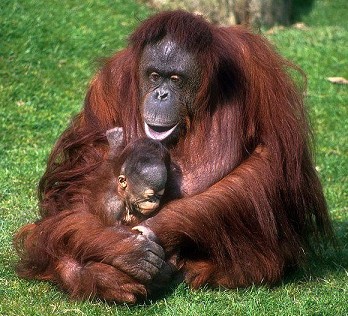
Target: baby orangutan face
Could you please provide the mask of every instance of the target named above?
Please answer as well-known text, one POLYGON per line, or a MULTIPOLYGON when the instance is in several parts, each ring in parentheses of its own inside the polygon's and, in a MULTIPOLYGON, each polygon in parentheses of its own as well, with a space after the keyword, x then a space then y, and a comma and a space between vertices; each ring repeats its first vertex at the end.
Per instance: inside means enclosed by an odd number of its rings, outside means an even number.
POLYGON ((125 202, 132 211, 134 213, 140 213, 145 216, 148 216, 152 213, 157 210, 160 204, 161 197, 163 196, 165 189, 166 178, 167 178, 166 174, 162 173, 159 178, 161 179, 161 185, 153 185, 149 179, 143 178, 131 179, 134 177, 128 177, 125 175, 121 175, 118 177, 119 193, 123 198, 125 202))

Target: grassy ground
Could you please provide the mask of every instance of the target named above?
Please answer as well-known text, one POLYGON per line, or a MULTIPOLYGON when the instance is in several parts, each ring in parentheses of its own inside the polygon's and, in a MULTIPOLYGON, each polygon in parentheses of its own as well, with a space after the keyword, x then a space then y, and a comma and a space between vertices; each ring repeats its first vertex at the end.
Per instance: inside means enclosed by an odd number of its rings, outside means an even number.
POLYGON ((342 252, 327 251, 323 259, 313 261, 310 267, 291 276, 278 286, 271 289, 264 287, 254 287, 242 290, 216 291, 205 289, 193 292, 182 284, 165 297, 149 305, 131 307, 108 305, 103 302, 71 302, 66 295, 49 283, 23 280, 16 277, 13 268, 16 257, 10 241, 18 227, 37 218, 36 195, 36 185, 43 172, 47 156, 55 140, 66 126, 69 118, 80 109, 88 82, 96 68, 96 59, 123 47, 127 36, 141 20, 149 14, 149 10, 129 0, 62 1, 48 0, 2 0, 0 4, 0 249, 0 315, 239 315, 348 315, 347 299, 348 295, 348 183, 347 179, 348 159, 348 86, 330 84, 325 78, 333 76, 348 76, 347 48, 348 44, 348 5, 346 0, 315 0, 307 15, 301 17, 309 28, 303 29, 289 28, 279 30, 268 36, 277 46, 281 53, 300 65, 308 75, 308 96, 307 101, 317 141, 317 162, 342 252))

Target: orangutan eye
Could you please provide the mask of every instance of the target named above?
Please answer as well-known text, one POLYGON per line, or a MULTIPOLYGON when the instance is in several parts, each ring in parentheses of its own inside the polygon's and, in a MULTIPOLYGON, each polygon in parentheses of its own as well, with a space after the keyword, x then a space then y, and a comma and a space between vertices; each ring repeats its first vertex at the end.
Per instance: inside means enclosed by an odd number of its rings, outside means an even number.
POLYGON ((174 83, 178 84, 181 83, 182 80, 180 76, 176 75, 172 75, 170 78, 170 80, 174 83))
POLYGON ((154 83, 159 81, 161 77, 158 73, 154 72, 152 72, 149 76, 150 81, 153 82, 154 82, 154 83))

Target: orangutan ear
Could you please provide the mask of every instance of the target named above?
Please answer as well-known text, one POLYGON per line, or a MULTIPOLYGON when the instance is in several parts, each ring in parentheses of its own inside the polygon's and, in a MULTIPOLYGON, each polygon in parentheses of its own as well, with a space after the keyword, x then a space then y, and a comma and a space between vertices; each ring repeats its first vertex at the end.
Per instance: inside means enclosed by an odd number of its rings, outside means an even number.
POLYGON ((121 188, 124 189, 127 187, 127 183, 126 176, 124 175, 119 175, 118 178, 118 182, 121 188))

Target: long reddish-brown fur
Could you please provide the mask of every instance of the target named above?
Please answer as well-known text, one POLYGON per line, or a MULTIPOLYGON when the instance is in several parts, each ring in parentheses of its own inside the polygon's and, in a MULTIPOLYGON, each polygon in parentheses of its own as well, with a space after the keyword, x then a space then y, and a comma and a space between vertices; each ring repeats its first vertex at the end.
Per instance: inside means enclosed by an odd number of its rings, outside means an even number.
POLYGON ((134 249, 132 242, 134 235, 129 228, 120 226, 114 227, 104 221, 102 212, 91 212, 93 201, 88 185, 98 173, 98 169, 109 153, 104 131, 117 126, 124 127, 126 144, 144 135, 139 96, 138 77, 139 60, 144 47, 157 41, 167 35, 184 49, 195 55, 202 70, 202 81, 195 102, 193 115, 187 118, 188 129, 175 146, 170 147, 171 159, 181 169, 182 177, 176 199, 170 202, 155 216, 144 223, 155 233, 168 256, 175 257, 189 284, 194 288, 204 285, 234 287, 262 283, 271 284, 280 280, 287 268, 296 266, 303 260, 313 240, 332 236, 331 227, 321 186, 314 168, 310 148, 310 132, 300 90, 295 85, 287 73, 292 66, 275 52, 265 39, 240 27, 221 28, 208 24, 200 17, 179 11, 158 14, 144 22, 131 37, 129 47, 110 58, 92 81, 83 109, 60 138, 52 152, 39 186, 41 219, 36 223, 22 227, 15 238, 20 257, 18 272, 23 277, 52 280, 76 297, 83 298, 96 296, 121 302, 134 302, 138 296, 145 296, 148 287, 110 264, 113 257, 124 256, 136 263, 143 256, 139 248, 134 249))

